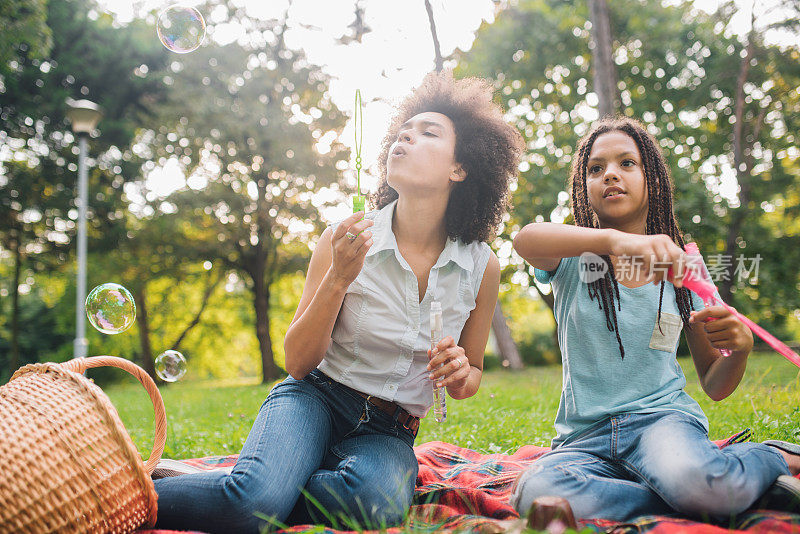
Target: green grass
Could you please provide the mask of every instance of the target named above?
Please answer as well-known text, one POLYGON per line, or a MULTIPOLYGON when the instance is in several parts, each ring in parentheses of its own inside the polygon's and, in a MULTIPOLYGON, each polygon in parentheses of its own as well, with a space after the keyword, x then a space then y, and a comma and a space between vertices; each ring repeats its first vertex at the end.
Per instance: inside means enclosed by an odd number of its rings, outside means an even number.
MULTIPOLYGON (((485 453, 510 452, 525 444, 548 445, 554 433, 552 424, 558 404, 561 382, 561 366, 527 368, 521 372, 498 370, 485 372, 479 393, 464 401, 448 400, 448 421, 440 424, 429 418, 423 420, 416 444, 434 440, 445 441, 485 453)), ((167 442, 163 456, 176 459, 238 453, 245 440, 260 406, 272 385, 261 385, 253 378, 231 381, 212 381, 176 383, 160 388, 165 402, 168 422, 167 442)), ((681 358, 680 362, 687 376, 687 392, 700 403, 710 421, 710 437, 714 439, 726 437, 746 427, 753 428, 755 441, 772 438, 800 442, 800 371, 776 353, 757 353, 750 356, 747 373, 736 392, 723 401, 714 403, 701 391, 691 359, 681 358)), ((146 457, 153 446, 153 411, 149 399, 141 386, 135 382, 105 388, 140 452, 146 457)))

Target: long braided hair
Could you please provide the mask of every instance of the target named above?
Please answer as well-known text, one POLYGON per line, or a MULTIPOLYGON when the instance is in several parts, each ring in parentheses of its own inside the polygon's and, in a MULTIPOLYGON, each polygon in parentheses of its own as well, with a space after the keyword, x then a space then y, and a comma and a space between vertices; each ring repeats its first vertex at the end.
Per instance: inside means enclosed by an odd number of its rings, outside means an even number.
MULTIPOLYGON (((586 181, 589 154, 596 139, 602 134, 619 130, 631 137, 636 144, 641 156, 648 197, 648 210, 646 220, 646 235, 667 234, 678 246, 683 247, 684 242, 673 211, 673 184, 662 154, 655 140, 638 121, 625 117, 603 118, 596 123, 585 137, 578 144, 577 156, 573 161, 570 183, 574 221, 578 227, 599 228, 598 219, 588 200, 586 181)), ((617 311, 621 310, 620 293, 610 256, 604 255, 608 270, 602 278, 588 284, 589 295, 605 313, 607 329, 615 333, 621 356, 624 359, 624 350, 617 322, 617 311)), ((675 288, 676 302, 684 325, 689 328, 689 313, 693 308, 689 292, 686 288, 675 288)), ((658 317, 659 330, 665 282, 661 280, 660 289, 658 317)))

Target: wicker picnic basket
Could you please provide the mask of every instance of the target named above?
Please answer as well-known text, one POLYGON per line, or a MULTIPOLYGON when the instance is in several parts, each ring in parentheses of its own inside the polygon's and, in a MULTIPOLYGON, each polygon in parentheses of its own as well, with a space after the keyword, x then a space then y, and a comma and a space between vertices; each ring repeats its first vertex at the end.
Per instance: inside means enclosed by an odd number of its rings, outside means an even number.
POLYGON ((152 379, 138 366, 125 359, 107 356, 75 359, 62 364, 48 363, 26 365, 18 370, 0 389, 0 533, 43 533, 58 532, 81 533, 120 533, 155 524, 157 511, 157 497, 150 475, 160 458, 165 445, 166 423, 163 401, 152 379), (98 386, 81 374, 86 369, 101 366, 118 367, 135 376, 147 390, 155 409, 155 441, 148 462, 144 463, 109 399, 98 386))

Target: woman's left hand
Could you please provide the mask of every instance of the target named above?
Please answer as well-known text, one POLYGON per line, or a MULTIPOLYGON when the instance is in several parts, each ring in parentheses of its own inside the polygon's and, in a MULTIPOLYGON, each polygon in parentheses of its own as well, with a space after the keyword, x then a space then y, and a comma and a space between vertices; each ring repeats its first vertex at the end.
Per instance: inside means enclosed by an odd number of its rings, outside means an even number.
POLYGON ((444 386, 459 389, 466 385, 470 372, 471 366, 463 348, 457 345, 455 341, 451 336, 447 336, 439 342, 433 351, 428 350, 428 356, 430 360, 427 368, 430 373, 429 377, 435 381, 434 387, 439 387, 444 386))
POLYGON ((753 347, 753 335, 749 328, 723 306, 711 306, 698 311, 690 311, 690 323, 702 325, 709 341, 714 348, 749 353, 753 347))

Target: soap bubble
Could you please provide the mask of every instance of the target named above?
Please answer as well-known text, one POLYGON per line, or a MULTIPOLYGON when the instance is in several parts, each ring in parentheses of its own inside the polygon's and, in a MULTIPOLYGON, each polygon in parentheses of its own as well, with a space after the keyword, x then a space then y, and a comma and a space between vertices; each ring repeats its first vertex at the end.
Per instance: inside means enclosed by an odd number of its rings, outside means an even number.
POLYGON ((174 382, 182 378, 186 372, 186 362, 185 358, 180 352, 173 350, 167 350, 160 354, 155 360, 155 370, 158 377, 167 382, 174 382))
POLYGON ((125 331, 133 325, 136 315, 135 302, 130 292, 121 285, 114 283, 104 283, 94 288, 88 295, 85 302, 85 309, 88 318, 93 327, 105 334, 118 334, 125 331))
POLYGON ((198 10, 192 7, 174 5, 165 9, 159 16, 157 24, 157 33, 162 44, 168 49, 174 52, 183 54, 195 50, 202 44, 206 30, 206 23, 198 10))

